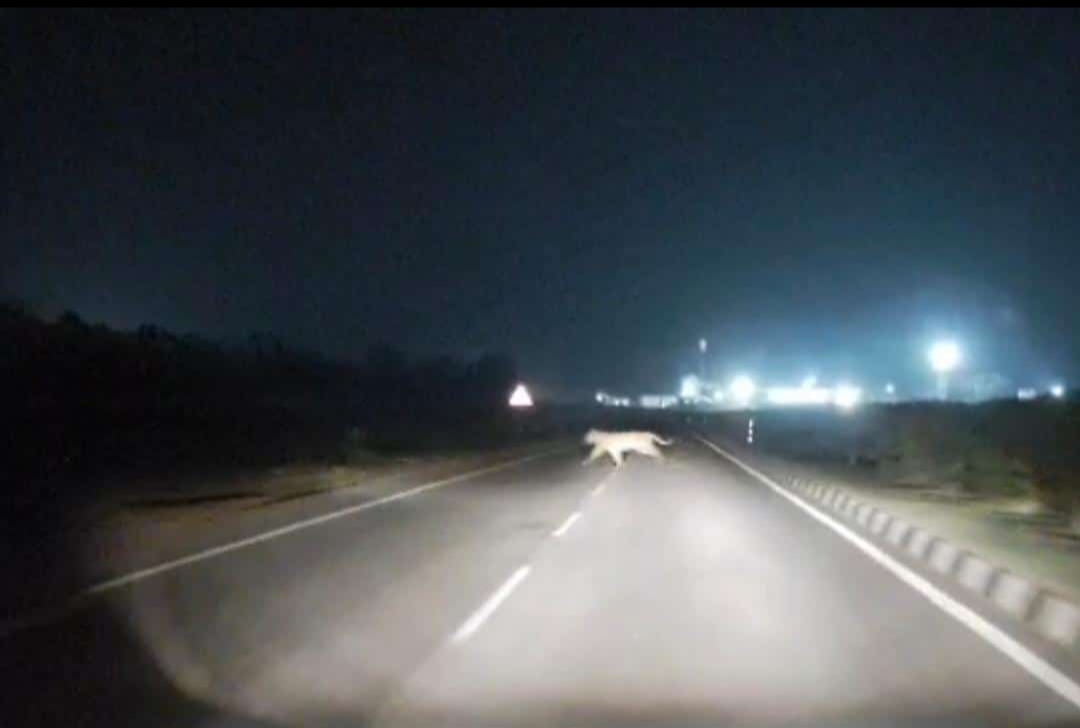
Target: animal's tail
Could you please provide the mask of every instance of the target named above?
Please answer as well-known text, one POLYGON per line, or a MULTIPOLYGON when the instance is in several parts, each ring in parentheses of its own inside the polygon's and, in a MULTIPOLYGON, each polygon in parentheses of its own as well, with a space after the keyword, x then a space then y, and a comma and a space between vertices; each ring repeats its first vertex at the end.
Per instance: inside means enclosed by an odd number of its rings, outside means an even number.
POLYGON ((660 437, 656 435, 653 435, 653 440, 660 445, 669 446, 673 444, 673 440, 665 440, 660 437))

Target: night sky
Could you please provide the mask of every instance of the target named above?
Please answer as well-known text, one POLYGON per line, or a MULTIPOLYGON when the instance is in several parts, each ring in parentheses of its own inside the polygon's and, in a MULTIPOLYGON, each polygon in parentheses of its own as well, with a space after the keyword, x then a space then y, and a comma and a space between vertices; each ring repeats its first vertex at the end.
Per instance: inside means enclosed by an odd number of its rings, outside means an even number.
POLYGON ((72 308, 88 320, 130 329, 146 321, 227 340, 257 329, 336 357, 360 358, 372 342, 390 341, 415 354, 512 352, 526 377, 548 391, 672 391, 681 372, 697 368, 697 338, 710 341, 710 366, 719 377, 742 371, 795 383, 808 372, 875 385, 890 379, 911 390, 927 386, 925 345, 945 332, 963 342, 970 373, 998 373, 1016 385, 1080 380, 1080 17, 1076 12, 322 12, 3 13, 3 241, 0 292, 49 317, 72 308))

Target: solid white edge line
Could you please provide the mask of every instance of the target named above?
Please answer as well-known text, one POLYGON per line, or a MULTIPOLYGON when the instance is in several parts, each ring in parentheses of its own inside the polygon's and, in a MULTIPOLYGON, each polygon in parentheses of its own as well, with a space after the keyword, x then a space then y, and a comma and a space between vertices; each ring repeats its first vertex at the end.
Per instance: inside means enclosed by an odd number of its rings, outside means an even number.
POLYGON ((101 582, 87 588, 77 594, 75 598, 91 596, 119 588, 170 571, 231 552, 350 515, 465 480, 512 467, 529 461, 549 456, 562 450, 556 449, 503 462, 495 465, 424 484, 380 498, 344 508, 264 532, 251 537, 228 543, 101 582))
POLYGON ((864 539, 845 526, 790 493, 767 476, 700 435, 699 441, 767 486, 839 535, 946 613, 969 629, 1075 707, 1080 708, 1080 686, 1052 665, 969 608, 954 599, 874 545, 864 539))
POLYGON ((528 575, 531 569, 530 565, 525 565, 518 568, 507 581, 472 614, 458 629, 451 638, 452 642, 459 643, 467 639, 479 629, 483 624, 496 610, 500 605, 528 575))
POLYGON ((564 535, 581 516, 581 512, 575 511, 564 522, 561 526, 552 533, 553 536, 560 537, 564 535))

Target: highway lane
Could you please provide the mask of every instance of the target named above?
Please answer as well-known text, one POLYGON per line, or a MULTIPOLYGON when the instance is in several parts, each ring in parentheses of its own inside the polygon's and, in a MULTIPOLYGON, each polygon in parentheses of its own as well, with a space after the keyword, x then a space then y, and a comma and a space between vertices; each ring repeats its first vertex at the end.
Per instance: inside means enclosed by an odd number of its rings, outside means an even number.
POLYGON ((550 457, 458 482, 191 564, 107 593, 68 619, 17 632, 0 642, 0 668, 11 688, 0 705, 0 725, 118 725, 192 725, 221 715, 262 719, 301 718, 304 726, 317 714, 348 716, 350 724, 376 706, 383 694, 468 614, 477 599, 548 536, 604 472, 581 468, 578 453, 550 457))
POLYGON ((634 457, 618 471, 605 464, 583 469, 579 453, 543 458, 380 506, 227 553, 114 590, 66 620, 17 633, 0 643, 0 665, 7 687, 0 722, 5 725, 947 725, 1067 725, 1080 723, 1076 709, 837 535, 705 448, 684 439, 663 464, 634 457))
POLYGON ((465 641, 450 641, 404 684, 379 716, 385 725, 1053 725, 1076 723, 1077 710, 874 562, 775 494, 700 448, 681 448, 667 464, 635 460, 610 481, 602 495, 590 500, 567 535, 544 544, 531 561, 528 574, 484 625, 465 641))

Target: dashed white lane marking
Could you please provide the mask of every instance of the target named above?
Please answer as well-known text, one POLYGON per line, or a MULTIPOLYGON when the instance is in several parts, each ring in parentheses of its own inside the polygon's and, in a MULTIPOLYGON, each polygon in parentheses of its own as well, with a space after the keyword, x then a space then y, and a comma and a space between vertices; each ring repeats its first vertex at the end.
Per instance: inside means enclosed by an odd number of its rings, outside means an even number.
POLYGON ((451 637, 452 643, 460 643, 472 636, 509 596, 513 591, 528 575, 531 569, 527 564, 516 570, 510 578, 465 621, 451 637))
POLYGON ((608 482, 612 480, 618 472, 618 468, 608 473, 591 491, 591 495, 599 495, 604 489, 608 482))
MULTIPOLYGON (((529 564, 521 567, 456 630, 451 637, 451 642, 456 644, 463 642, 473 635, 496 610, 500 605, 527 576, 531 570, 529 564)), ((552 532, 552 536, 561 537, 566 534, 576 521, 581 518, 581 511, 575 511, 567 518, 559 528, 552 532)), ((602 491, 607 482, 615 476, 618 470, 613 470, 602 478, 600 482, 593 488, 592 495, 596 495, 602 491)))
POLYGON ((975 612, 941 591, 932 584, 844 525, 795 496, 762 473, 703 437, 698 436, 699 441, 835 532, 884 568, 1013 661, 1035 678, 1076 707, 1080 708, 1080 686, 1052 665, 975 612))
MULTIPOLYGON (((473 635, 496 610, 500 605, 528 575, 531 569, 529 564, 521 567, 452 634, 450 641, 455 644, 463 642, 473 635)), ((567 518, 559 528, 552 532, 552 536, 560 537, 566 534, 576 521, 581 518, 581 511, 575 511, 567 518)), ((591 493, 595 495, 602 491, 607 482, 611 480, 616 474, 616 469, 605 475, 591 493)))
POLYGON ((575 511, 564 522, 561 526, 552 533, 553 536, 560 537, 564 535, 581 516, 581 512, 575 511))

